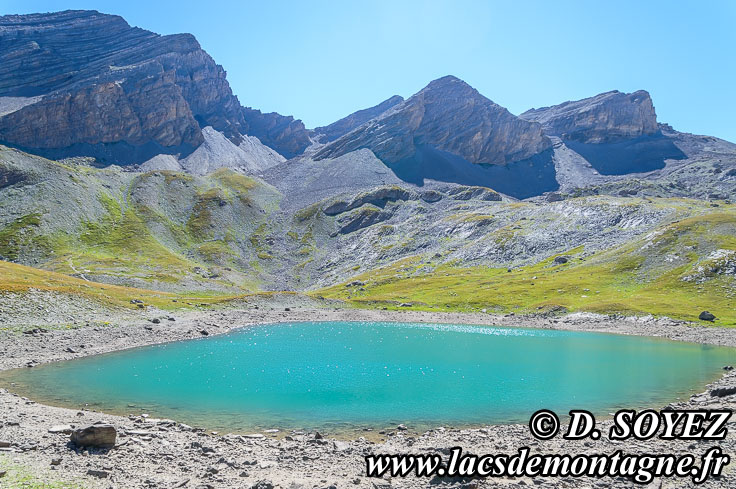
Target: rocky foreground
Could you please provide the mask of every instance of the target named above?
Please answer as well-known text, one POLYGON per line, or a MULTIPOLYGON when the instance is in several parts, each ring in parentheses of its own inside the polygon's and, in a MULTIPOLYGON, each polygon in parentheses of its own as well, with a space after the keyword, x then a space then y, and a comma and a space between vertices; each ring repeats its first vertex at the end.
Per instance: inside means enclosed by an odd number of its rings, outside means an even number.
MULTIPOLYGON (((515 453, 519 447, 528 446, 536 453, 610 453, 619 449, 630 452, 702 454, 715 443, 707 442, 650 440, 645 442, 612 442, 605 439, 574 442, 534 440, 525 425, 490 426, 476 429, 440 428, 421 433, 403 429, 363 432, 346 439, 345 435, 297 431, 232 434, 215 433, 169 420, 155 419, 147 413, 133 412, 127 417, 47 406, 12 393, 12 387, 0 390, 3 417, 0 430, 0 483, 13 485, 20 473, 33 473, 39 480, 80 482, 83 487, 148 488, 281 488, 344 487, 543 487, 642 487, 626 479, 533 479, 494 480, 398 479, 370 479, 365 476, 364 456, 374 453, 447 453, 454 445, 475 453, 515 453), (114 448, 82 448, 69 440, 71 431, 101 423, 112 425, 117 435, 114 448)), ((736 338, 727 330, 694 326, 668 319, 640 318, 616 318, 579 314, 562 317, 529 317, 377 311, 317 308, 294 297, 282 297, 271 301, 243 305, 243 309, 169 314, 147 309, 138 317, 112 317, 108 327, 90 320, 89 325, 71 329, 8 329, 0 333, 0 368, 8 369, 161 342, 223 333, 237 327, 276 321, 320 320, 365 320, 466 323, 614 332, 666 337, 671 339, 736 346, 736 338)), ((681 408, 733 408, 736 402, 736 375, 730 372, 702 393, 670 406, 681 408)), ((691 480, 656 480, 647 487, 666 488, 695 487, 691 480)), ((736 478, 728 466, 723 478, 706 482, 705 487, 735 487, 736 478)), ((727 454, 735 452, 736 438, 732 435, 719 444, 727 454)), ((4 324, 20 322, 12 313, 3 315, 4 324)))

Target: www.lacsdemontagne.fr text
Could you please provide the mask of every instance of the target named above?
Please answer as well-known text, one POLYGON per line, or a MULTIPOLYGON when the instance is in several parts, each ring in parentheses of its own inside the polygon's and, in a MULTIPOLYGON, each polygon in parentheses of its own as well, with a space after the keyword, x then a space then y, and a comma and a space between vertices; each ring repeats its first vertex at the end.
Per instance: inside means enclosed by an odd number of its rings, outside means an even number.
MULTIPOLYGON (((555 477, 626 478, 640 484, 646 484, 659 477, 691 478, 695 484, 701 484, 711 478, 720 476, 731 459, 717 446, 710 446, 700 457, 691 453, 677 454, 627 453, 622 450, 606 453, 564 454, 534 453, 525 445, 512 454, 503 453, 479 455, 464 452, 460 446, 452 448, 447 459, 439 454, 376 454, 366 456, 366 476, 371 477, 406 477, 412 475, 419 477, 462 478, 555 477)), ((646 440, 655 436, 664 439, 684 439, 717 442, 727 436, 727 422, 733 413, 729 410, 678 411, 674 410, 661 411, 647 410, 638 413, 632 410, 620 410, 616 414, 608 437, 613 440, 625 440, 631 438, 646 440)), ((570 410, 571 420, 563 437, 568 440, 590 438, 597 439, 601 436, 591 412, 570 410)), ((530 432, 538 439, 547 440, 560 433, 559 418, 550 410, 540 410, 533 414, 529 423, 530 432)))
POLYGON ((711 477, 719 475, 729 460, 719 447, 713 447, 699 458, 690 454, 678 455, 626 454, 619 450, 611 454, 582 454, 578 455, 560 454, 532 454, 527 446, 520 448, 516 454, 475 455, 462 453, 462 447, 453 447, 448 461, 438 454, 422 454, 372 455, 366 456, 367 472, 368 477, 382 477, 388 473, 393 477, 406 477, 410 475, 421 477, 523 477, 625 477, 641 484, 650 483, 655 477, 691 477, 696 484, 703 483, 711 477))

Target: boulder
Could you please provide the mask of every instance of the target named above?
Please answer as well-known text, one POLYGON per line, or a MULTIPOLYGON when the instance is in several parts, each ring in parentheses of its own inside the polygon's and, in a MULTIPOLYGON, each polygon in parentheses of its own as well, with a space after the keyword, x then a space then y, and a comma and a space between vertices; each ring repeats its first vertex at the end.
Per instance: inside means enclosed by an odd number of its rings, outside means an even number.
POLYGON ((116 442, 117 432, 114 426, 107 424, 99 424, 89 426, 85 428, 74 430, 71 434, 70 439, 72 443, 79 447, 106 448, 110 448, 114 447, 116 442))
POLYGON ((714 321, 716 318, 713 314, 708 311, 702 311, 699 316, 699 319, 705 321, 714 321))
POLYGON ((731 395, 736 394, 736 386, 729 386, 723 387, 712 389, 709 394, 713 397, 726 397, 731 395))

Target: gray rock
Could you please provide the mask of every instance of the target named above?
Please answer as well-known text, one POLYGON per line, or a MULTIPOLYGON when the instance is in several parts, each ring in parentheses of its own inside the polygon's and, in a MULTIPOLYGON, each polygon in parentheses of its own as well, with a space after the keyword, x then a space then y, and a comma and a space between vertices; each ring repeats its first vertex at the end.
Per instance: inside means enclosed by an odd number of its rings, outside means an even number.
POLYGON ((57 425, 50 428, 49 428, 48 432, 54 434, 62 433, 65 434, 71 434, 73 430, 73 428, 69 425, 57 425))
POLYGON ((263 479, 258 481, 251 486, 251 489, 274 489, 274 485, 271 481, 266 479, 263 479))
POLYGON ((101 479, 108 478, 109 474, 109 472, 104 470, 89 469, 88 471, 87 469, 87 475, 101 479))
POLYGON ((114 447, 116 442, 117 432, 114 426, 107 424, 98 424, 89 426, 85 428, 74 430, 70 437, 71 442, 80 447, 106 448, 110 448, 114 447))
POLYGON ((713 397, 726 397, 731 395, 736 394, 736 386, 728 386, 724 387, 721 387, 710 390, 710 395, 713 397))
POLYGON ((699 319, 705 321, 714 321, 716 318, 713 314, 707 311, 702 311, 699 315, 699 319))

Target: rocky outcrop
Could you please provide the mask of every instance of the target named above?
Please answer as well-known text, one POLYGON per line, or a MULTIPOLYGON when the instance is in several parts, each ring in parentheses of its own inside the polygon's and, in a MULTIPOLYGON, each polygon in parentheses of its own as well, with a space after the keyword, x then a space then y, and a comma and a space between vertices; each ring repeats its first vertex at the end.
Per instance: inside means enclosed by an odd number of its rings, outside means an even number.
POLYGON ((168 148, 184 146, 194 148, 203 142, 200 124, 213 126, 238 142, 244 124, 237 99, 233 95, 225 78, 225 71, 203 51, 193 36, 187 34, 164 36, 129 26, 121 17, 101 14, 93 11, 69 11, 59 13, 0 17, 0 41, 3 47, 0 57, 0 95, 18 97, 43 96, 36 102, 25 106, 0 118, 0 140, 26 148, 63 148, 78 144, 91 145, 122 142, 135 146, 152 143, 168 148))
POLYGON ((338 220, 339 228, 336 234, 348 234, 387 220, 391 218, 394 213, 394 209, 381 209, 375 206, 369 204, 342 216, 338 220))
POLYGON ((373 107, 357 111, 327 126, 314 128, 314 133, 324 135, 322 140, 326 142, 333 141, 374 118, 379 116, 396 105, 404 101, 403 97, 395 95, 390 98, 373 107))
POLYGON ((526 159, 551 147, 551 142, 542 132, 541 124, 520 119, 482 95, 463 81, 450 75, 432 82, 420 92, 363 125, 326 146, 315 155, 316 159, 340 156, 362 148, 369 148, 385 163, 394 163, 414 157, 420 148, 430 148, 457 155, 470 162, 494 165, 504 165, 511 162, 526 159))
POLYGON ((358 195, 349 202, 341 200, 336 201, 322 211, 327 215, 332 216, 340 214, 367 204, 381 208, 385 207, 388 202, 415 200, 419 197, 416 193, 397 186, 384 186, 358 195))
POLYGON ((284 116, 277 113, 266 113, 250 108, 243 108, 242 112, 245 122, 245 129, 246 133, 256 137, 264 144, 274 149, 288 159, 301 154, 311 143, 308 131, 301 120, 296 120, 291 116, 284 116))
POLYGON ((541 123, 546 134, 583 143, 611 143, 659 133, 655 111, 649 92, 640 90, 629 94, 613 91, 576 101, 570 101, 554 106, 530 110, 520 115, 522 119, 541 123))
POLYGON ((475 199, 485 201, 501 201, 502 199, 500 194, 488 188, 473 186, 470 187, 460 186, 452 189, 448 193, 454 200, 466 200, 475 199))
POLYGON ((162 36, 127 24, 121 17, 90 11, 66 11, 56 13, 0 16, 0 137, 0 141, 49 156, 90 155, 117 163, 142 162, 157 154, 187 155, 204 142, 202 128, 209 126, 222 133, 235 145, 239 145, 244 134, 254 134, 272 148, 282 148, 289 154, 299 153, 309 143, 303 123, 292 118, 243 109, 229 87, 224 69, 207 54, 192 35, 184 34, 162 36))

